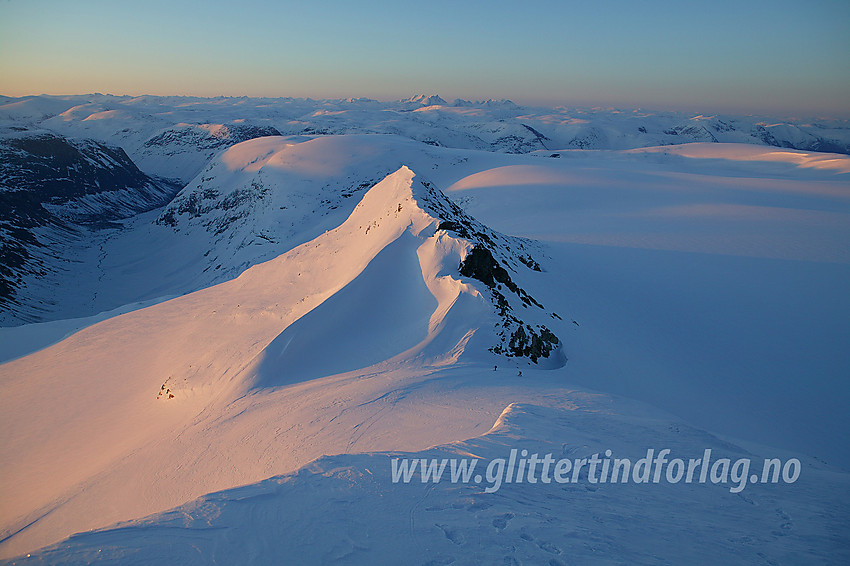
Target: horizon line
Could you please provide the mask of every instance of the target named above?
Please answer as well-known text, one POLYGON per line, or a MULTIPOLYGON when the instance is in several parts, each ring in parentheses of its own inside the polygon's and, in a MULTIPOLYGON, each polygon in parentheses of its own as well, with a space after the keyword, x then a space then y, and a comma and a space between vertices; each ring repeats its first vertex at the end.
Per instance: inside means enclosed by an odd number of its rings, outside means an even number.
POLYGON ((583 101, 550 103, 536 102, 528 103, 516 102, 510 98, 467 98, 455 97, 447 99, 436 93, 426 94, 419 92, 403 98, 360 96, 330 96, 324 97, 281 95, 277 96, 263 95, 235 95, 227 94, 209 95, 187 94, 160 94, 148 93, 136 94, 105 92, 67 93, 58 94, 47 92, 17 95, 9 95, 0 91, 0 97, 11 99, 21 99, 45 97, 64 98, 94 96, 121 98, 179 98, 204 100, 227 99, 281 100, 323 102, 374 102, 386 104, 408 102, 415 102, 419 99, 439 98, 445 102, 444 106, 453 106, 459 102, 474 104, 496 103, 511 104, 519 108, 538 109, 596 111, 640 111, 658 113, 668 113, 726 115, 748 117, 769 117, 799 120, 815 118, 846 121, 850 119, 850 111, 800 110, 781 109, 769 110, 705 108, 700 110, 698 104, 685 104, 668 107, 652 106, 640 103, 612 103, 583 101))

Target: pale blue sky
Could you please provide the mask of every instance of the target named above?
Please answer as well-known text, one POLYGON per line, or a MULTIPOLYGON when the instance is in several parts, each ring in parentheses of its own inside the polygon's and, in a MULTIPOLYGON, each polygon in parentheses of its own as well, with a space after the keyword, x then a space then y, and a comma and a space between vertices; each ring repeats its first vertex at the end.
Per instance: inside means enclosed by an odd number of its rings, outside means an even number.
POLYGON ((0 94, 80 93, 290 96, 318 98, 360 96, 391 100, 419 93, 437 93, 446 98, 507 98, 525 104, 610 105, 697 110, 782 111, 848 115, 850 111, 850 0, 622 1, 424 1, 413 3, 385 0, 277 2, 244 2, 159 0, 114 1, 0 0, 0 94))

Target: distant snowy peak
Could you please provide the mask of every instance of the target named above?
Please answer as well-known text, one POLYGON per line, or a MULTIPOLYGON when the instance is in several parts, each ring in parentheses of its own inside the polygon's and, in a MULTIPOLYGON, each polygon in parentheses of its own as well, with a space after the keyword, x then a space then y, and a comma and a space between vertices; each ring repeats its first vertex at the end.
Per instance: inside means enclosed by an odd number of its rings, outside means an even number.
POLYGON ((675 126, 664 132, 666 135, 683 136, 694 142, 718 142, 718 140, 707 127, 694 123, 683 123, 675 126))
POLYGON ((756 123, 751 130, 751 135, 766 145, 790 149, 834 153, 850 154, 850 144, 847 140, 843 141, 830 137, 830 130, 820 132, 821 128, 815 125, 805 129, 795 125, 784 123, 756 123))
POLYGON ((610 144, 608 134, 602 128, 595 126, 585 126, 567 143, 567 148, 572 149, 600 149, 608 147, 610 144))
POLYGON ((429 95, 419 94, 399 101, 400 105, 411 107, 422 106, 445 105, 448 103, 438 95, 429 95))
POLYGON ((343 102, 354 105, 361 104, 381 104, 377 100, 366 97, 348 97, 344 99, 343 98, 343 102))

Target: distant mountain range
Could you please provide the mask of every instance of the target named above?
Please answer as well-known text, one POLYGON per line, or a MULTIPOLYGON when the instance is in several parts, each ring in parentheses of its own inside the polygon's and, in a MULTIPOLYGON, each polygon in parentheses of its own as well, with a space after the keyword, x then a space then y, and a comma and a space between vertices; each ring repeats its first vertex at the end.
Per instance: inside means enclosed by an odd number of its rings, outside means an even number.
POLYGON ((443 147, 517 153, 541 150, 591 149, 624 149, 695 142, 722 142, 747 143, 802 150, 850 154, 850 120, 790 119, 786 117, 717 115, 636 110, 522 107, 507 100, 464 101, 459 99, 449 103, 437 95, 419 95, 391 103, 365 99, 316 100, 284 98, 272 99, 257 98, 123 97, 96 94, 73 96, 0 97, 0 134, 42 129, 73 139, 89 138, 123 148, 141 170, 150 175, 178 179, 185 185, 219 149, 250 138, 266 135, 392 134, 443 147))

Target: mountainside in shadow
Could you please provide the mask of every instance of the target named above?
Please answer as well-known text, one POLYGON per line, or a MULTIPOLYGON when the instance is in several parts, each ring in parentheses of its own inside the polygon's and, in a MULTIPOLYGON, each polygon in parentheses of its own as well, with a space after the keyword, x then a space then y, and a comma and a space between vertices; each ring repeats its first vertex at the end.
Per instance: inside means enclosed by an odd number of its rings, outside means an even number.
POLYGON ((70 140, 51 133, 27 133, 0 138, 0 236, 0 322, 29 321, 38 319, 39 306, 18 297, 25 276, 32 275, 42 278, 59 268, 61 263, 73 261, 74 249, 88 233, 108 226, 114 222, 163 205, 176 193, 176 187, 165 182, 153 179, 139 170, 122 149, 91 140, 70 140))

